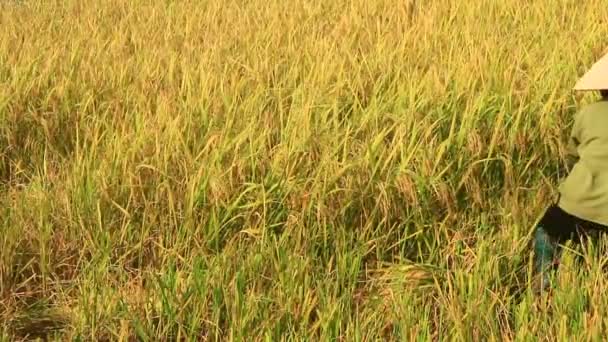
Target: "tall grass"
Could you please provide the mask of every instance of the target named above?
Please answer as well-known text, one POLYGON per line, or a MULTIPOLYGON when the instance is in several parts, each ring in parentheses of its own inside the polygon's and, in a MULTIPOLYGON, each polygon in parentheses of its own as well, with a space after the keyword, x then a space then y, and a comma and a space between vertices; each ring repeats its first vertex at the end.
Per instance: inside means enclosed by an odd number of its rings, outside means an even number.
POLYGON ((566 255, 557 292, 547 308, 512 288, 527 288, 519 274, 527 272, 527 240, 537 218, 555 197, 555 185, 564 174, 562 154, 573 112, 594 96, 574 94, 570 88, 606 45, 608 8, 603 1, 383 1, 178 1, 109 0, 96 2, 70 1, 1 2, 0 13, 0 339, 32 338, 138 340, 369 340, 384 339, 529 340, 538 336, 553 340, 600 340, 606 333, 608 294, 600 257, 589 257, 585 268, 566 255))

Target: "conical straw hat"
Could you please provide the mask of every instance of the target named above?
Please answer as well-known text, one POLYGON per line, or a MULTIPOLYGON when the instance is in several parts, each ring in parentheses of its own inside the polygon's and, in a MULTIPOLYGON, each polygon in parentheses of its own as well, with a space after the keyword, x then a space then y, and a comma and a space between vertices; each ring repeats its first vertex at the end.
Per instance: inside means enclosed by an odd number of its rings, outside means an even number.
POLYGON ((575 85, 574 90, 584 91, 589 90, 599 90, 608 89, 608 52, 603 57, 592 66, 575 85))

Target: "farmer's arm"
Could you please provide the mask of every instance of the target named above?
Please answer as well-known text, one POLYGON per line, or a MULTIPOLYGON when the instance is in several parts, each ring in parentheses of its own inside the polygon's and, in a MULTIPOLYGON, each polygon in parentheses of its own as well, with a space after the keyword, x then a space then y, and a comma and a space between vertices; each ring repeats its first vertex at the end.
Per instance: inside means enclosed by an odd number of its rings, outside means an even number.
POLYGON ((570 135, 568 141, 566 148, 566 163, 569 171, 574 165, 580 158, 578 151, 579 146, 581 141, 581 125, 584 112, 581 112, 576 115, 572 130, 570 135))

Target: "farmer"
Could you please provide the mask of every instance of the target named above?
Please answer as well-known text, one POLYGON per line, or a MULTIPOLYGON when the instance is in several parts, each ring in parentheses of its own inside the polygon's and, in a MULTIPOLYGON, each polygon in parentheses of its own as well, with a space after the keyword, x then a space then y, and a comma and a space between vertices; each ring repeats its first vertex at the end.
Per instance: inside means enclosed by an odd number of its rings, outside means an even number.
POLYGON ((606 54, 579 80, 574 89, 578 91, 599 91, 601 95, 600 100, 585 107, 575 116, 574 124, 568 144, 568 152, 570 171, 568 176, 559 187, 559 200, 547 209, 537 226, 533 236, 534 250, 534 265, 536 276, 534 287, 537 293, 549 288, 548 270, 557 268, 560 252, 559 245, 571 240, 579 241, 587 232, 595 231, 600 232, 608 230, 608 54, 606 54))

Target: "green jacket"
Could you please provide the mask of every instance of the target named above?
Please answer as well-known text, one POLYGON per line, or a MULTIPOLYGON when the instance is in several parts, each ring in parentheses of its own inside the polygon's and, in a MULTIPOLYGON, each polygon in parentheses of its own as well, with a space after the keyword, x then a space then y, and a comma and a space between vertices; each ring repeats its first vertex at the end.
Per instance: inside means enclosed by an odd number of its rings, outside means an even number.
POLYGON ((572 167, 568 176, 559 187, 560 196, 559 207, 570 214, 585 220, 608 226, 608 100, 603 100, 584 107, 576 116, 568 145, 568 155, 572 161, 572 167))

